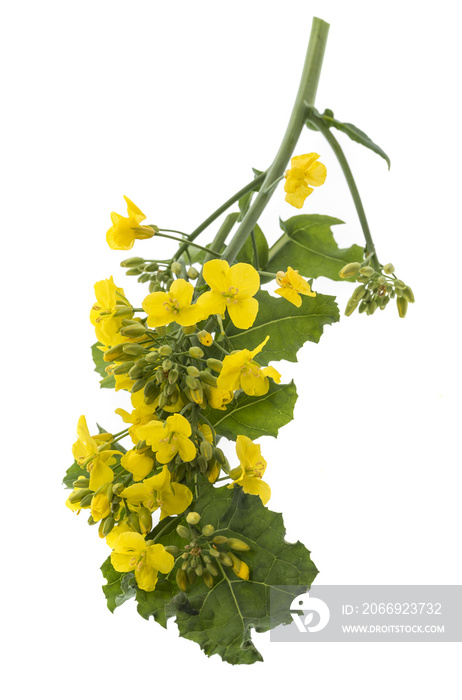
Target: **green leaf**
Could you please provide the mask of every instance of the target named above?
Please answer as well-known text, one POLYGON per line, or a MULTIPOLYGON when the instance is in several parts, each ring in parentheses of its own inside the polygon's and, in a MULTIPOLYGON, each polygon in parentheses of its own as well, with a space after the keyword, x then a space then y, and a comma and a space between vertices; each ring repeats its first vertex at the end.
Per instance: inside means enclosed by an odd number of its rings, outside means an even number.
POLYGON ((77 480, 78 477, 83 476, 87 477, 87 472, 79 466, 76 461, 67 469, 65 477, 63 479, 63 483, 68 489, 73 489, 73 482, 77 480))
POLYGON ((104 361, 103 357, 104 353, 98 346, 98 342, 91 346, 92 356, 95 366, 95 371, 103 378, 100 382, 100 388, 115 388, 115 377, 112 375, 108 375, 105 369, 111 363, 104 361))
POLYGON ((254 349, 269 335, 269 339, 263 349, 256 357, 256 361, 263 367, 272 361, 280 360, 297 361, 296 355, 298 351, 306 341, 318 342, 323 332, 324 325, 339 321, 339 311, 334 297, 317 293, 316 297, 302 296, 302 305, 298 308, 285 299, 272 297, 265 291, 261 291, 255 296, 259 303, 259 311, 253 326, 246 330, 237 329, 231 322, 227 325, 226 332, 234 349, 254 349))
POLYGON ((363 247, 354 244, 349 248, 340 249, 333 236, 331 226, 343 223, 341 220, 328 216, 312 214, 313 215, 297 215, 279 224, 285 233, 271 248, 269 254, 268 271, 275 272, 286 269, 290 266, 297 269, 302 276, 316 278, 322 276, 338 281, 345 281, 337 274, 348 262, 363 262, 363 247))
POLYGON ((108 583, 102 587, 107 600, 107 606, 111 612, 128 600, 136 595, 136 584, 133 572, 125 573, 116 572, 111 563, 110 555, 101 566, 101 570, 108 583))
POLYGON ((263 435, 278 436, 278 430, 293 419, 293 412, 297 396, 296 388, 293 381, 286 385, 282 384, 275 384, 271 379, 268 393, 262 396, 249 396, 242 392, 228 407, 226 411, 214 410, 210 409, 205 412, 205 416, 214 426, 217 433, 235 442, 237 435, 245 435, 253 440, 263 435))
POLYGON ((391 164, 388 155, 362 131, 351 123, 343 123, 334 118, 332 110, 325 110, 323 114, 320 116, 329 128, 333 127, 348 135, 350 139, 362 145, 371 150, 383 158, 387 162, 389 170, 391 164))
MULTIPOLYGON (((207 488, 194 504, 194 509, 201 513, 201 522, 213 525, 219 534, 244 540, 250 547, 249 551, 238 553, 239 558, 249 566, 250 578, 247 582, 237 577, 230 568, 218 564, 219 572, 210 591, 199 577, 185 594, 175 596, 172 602, 165 603, 172 589, 178 590, 174 584, 177 566, 183 561, 180 557, 175 568, 152 593, 138 592, 140 614, 147 619, 151 614, 164 627, 168 618, 175 616, 180 635, 199 644, 207 656, 218 654, 230 664, 251 664, 262 659, 251 638, 251 628, 263 633, 278 625, 291 623, 290 606, 294 596, 306 592, 318 572, 306 547, 299 542, 292 544, 284 541, 285 529, 281 513, 273 512, 264 506, 259 497, 244 494, 241 488, 229 489, 225 486, 221 488, 207 488), (284 586, 296 586, 289 593, 284 586)), ((175 532, 162 539, 162 545, 185 545, 175 532)))
MULTIPOLYGON (((268 258, 269 248, 267 240, 258 223, 254 228, 255 239, 258 257, 258 268, 262 270, 266 269, 268 258)), ((252 242, 250 234, 246 240, 244 245, 239 252, 236 258, 237 262, 244 262, 256 266, 253 243, 252 242)))

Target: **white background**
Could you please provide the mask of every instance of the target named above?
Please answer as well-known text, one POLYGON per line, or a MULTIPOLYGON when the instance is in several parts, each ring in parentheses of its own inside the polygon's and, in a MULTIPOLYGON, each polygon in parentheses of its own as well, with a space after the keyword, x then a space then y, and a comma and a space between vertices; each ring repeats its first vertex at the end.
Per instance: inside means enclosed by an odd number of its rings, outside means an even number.
MULTIPOLYGON (((282 430, 278 439, 261 439, 273 495, 269 507, 284 513, 288 540, 301 539, 312 552, 322 584, 460 584, 460 529, 459 364, 460 243, 459 38, 457 4, 389 0, 380 4, 361 0, 214 2, 104 1, 3 3, 0 50, 2 54, 2 385, 3 391, 2 530, 4 670, 1 682, 8 698, 117 697, 124 695, 191 697, 279 696, 281 692, 323 698, 460 698, 455 665, 459 644, 270 644, 269 635, 253 635, 266 663, 233 668, 216 657, 207 659, 196 645, 137 616, 132 601, 111 615, 104 605, 99 567, 109 552, 93 528, 64 508, 63 473, 69 464, 79 414, 114 431, 121 425, 112 410, 128 406, 128 396, 99 390, 88 348, 95 341, 88 317, 95 282, 112 274, 137 305, 147 291, 123 275, 117 263, 129 254, 110 251, 104 240, 111 210, 124 214, 123 194, 128 195, 159 226, 190 231, 216 207, 251 178, 251 167, 267 168, 282 137, 297 88, 313 15, 332 23, 316 106, 333 108, 338 118, 359 125, 390 154, 392 165, 339 135, 357 179, 382 262, 394 262, 398 275, 413 287, 417 301, 402 321, 393 305, 371 317, 353 316, 326 330, 319 345, 308 344, 299 353, 300 364, 281 363, 284 382, 294 377, 300 394, 294 422, 282 430)), ((362 242, 359 225, 339 168, 321 136, 306 130, 296 152, 318 151, 329 172, 326 184, 308 199, 303 212, 329 214, 348 222, 335 231, 341 247, 362 242)), ((261 221, 271 242, 278 237, 278 219, 298 213, 285 203, 281 185, 261 221)), ((338 294, 342 310, 352 288, 320 279, 314 289, 338 294)), ((135 244, 134 255, 171 249, 158 240, 135 244)))

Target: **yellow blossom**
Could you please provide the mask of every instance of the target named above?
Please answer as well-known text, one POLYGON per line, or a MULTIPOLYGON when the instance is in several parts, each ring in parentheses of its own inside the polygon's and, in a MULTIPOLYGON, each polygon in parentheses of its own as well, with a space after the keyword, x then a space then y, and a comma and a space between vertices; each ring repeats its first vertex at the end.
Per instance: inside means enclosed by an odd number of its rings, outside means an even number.
POLYGON ((98 340, 105 348, 128 341, 119 333, 121 326, 122 318, 133 318, 133 309, 124 294, 124 290, 116 286, 111 275, 109 279, 101 280, 94 285, 96 301, 90 312, 90 320, 95 328, 95 333, 98 340))
POLYGON ((313 191, 313 187, 321 186, 325 181, 327 172, 325 165, 317 161, 320 156, 315 153, 309 153, 299 156, 292 157, 291 162, 291 168, 287 170, 285 174, 286 180, 284 188, 286 193, 285 199, 288 203, 297 208, 301 209, 305 200, 313 191))
POLYGON ((124 532, 116 539, 111 557, 111 564, 117 572, 127 572, 134 571, 137 584, 142 590, 153 591, 156 585, 159 572, 166 574, 170 572, 174 565, 174 557, 166 551, 163 545, 146 542, 144 536, 135 532, 124 532))
POLYGON ((91 514, 95 522, 97 522, 102 519, 106 517, 110 514, 111 510, 111 503, 108 497, 107 490, 108 489, 104 489, 94 495, 91 502, 91 514))
POLYGON ((158 420, 153 420, 138 429, 137 434, 141 440, 145 440, 147 444, 151 446, 152 451, 156 453, 156 457, 159 463, 166 464, 172 460, 178 453, 184 462, 192 461, 196 454, 196 448, 193 442, 189 438, 192 432, 190 424, 185 417, 178 414, 174 414, 166 419, 165 423, 158 420))
POLYGON ((212 290, 200 296, 196 304, 203 309, 204 319, 213 314, 219 314, 223 316, 227 308, 231 319, 236 328, 247 329, 251 327, 257 315, 259 306, 257 300, 253 298, 260 286, 260 277, 257 271, 250 265, 246 263, 239 263, 230 267, 225 260, 216 259, 205 263, 203 270, 203 277, 212 290))
POLYGON ((90 435, 86 421, 85 416, 81 416, 78 421, 77 432, 78 438, 71 449, 75 460, 81 467, 85 466, 90 475, 90 480, 89 489, 96 491, 101 486, 106 483, 112 481, 114 475, 110 465, 113 465, 116 461, 113 455, 122 453, 116 450, 101 450, 102 445, 107 441, 111 439, 112 435, 106 433, 93 436, 90 435))
POLYGON ((127 206, 128 217, 124 217, 114 212, 111 213, 112 227, 107 231, 106 238, 107 242, 110 248, 116 250, 128 250, 133 247, 135 239, 144 239, 152 237, 155 233, 154 227, 144 225, 140 227, 140 223, 147 218, 136 205, 131 200, 124 196, 127 206))
POLYGON ((268 484, 261 479, 267 467, 266 460, 262 457, 260 446, 255 444, 248 437, 238 434, 236 442, 236 450, 240 465, 232 473, 234 480, 227 488, 232 488, 236 485, 241 486, 246 494, 259 495, 264 505, 267 503, 271 495, 271 490, 268 484))
POLYGON ((151 511, 161 508, 160 519, 172 515, 181 513, 192 503, 193 495, 189 488, 183 484, 175 482, 171 482, 171 475, 168 468, 165 464, 161 472, 145 480, 141 483, 134 484, 124 489, 121 495, 130 504, 136 506, 143 505, 151 511))
POLYGON ((134 481, 140 481, 146 477, 152 470, 154 466, 154 460, 146 454, 140 453, 133 449, 126 452, 121 459, 121 463, 124 468, 131 473, 132 473, 134 481))
POLYGON ((142 307, 148 315, 147 324, 151 327, 162 327, 170 323, 175 322, 182 326, 192 326, 202 319, 202 309, 195 305, 191 305, 194 288, 190 283, 183 279, 177 279, 172 284, 168 292, 153 292, 146 297, 142 303, 142 307))
POLYGON ((226 410, 227 406, 233 399, 233 391, 225 391, 216 387, 205 384, 204 383, 203 388, 207 401, 212 408, 220 410, 226 410))
POLYGON ((146 404, 144 400, 144 390, 142 389, 137 392, 131 394, 131 402, 134 410, 130 413, 123 409, 116 409, 115 413, 121 416, 122 420, 126 423, 131 423, 132 425, 129 429, 129 433, 135 445, 141 439, 138 435, 138 428, 148 423, 156 417, 155 411, 158 405, 158 401, 157 397, 151 404, 146 404))
POLYGON ((106 542, 111 549, 114 549, 116 542, 120 535, 126 532, 134 532, 133 528, 128 524, 128 520, 124 519, 115 525, 115 526, 111 531, 106 537, 106 542))
POLYGON ((298 270, 294 270, 289 266, 286 273, 282 271, 277 272, 276 281, 280 288, 275 290, 275 293, 281 296, 299 308, 302 302, 301 295, 315 297, 316 293, 311 291, 310 286, 306 280, 299 275, 298 270))
POLYGON ((232 353, 224 358, 223 363, 223 367, 217 380, 218 390, 234 392, 240 388, 248 395, 260 396, 266 394, 269 388, 269 376, 277 383, 280 383, 280 374, 274 367, 269 367, 262 369, 253 359, 255 355, 261 351, 269 339, 268 335, 265 340, 252 351, 245 349, 232 353))

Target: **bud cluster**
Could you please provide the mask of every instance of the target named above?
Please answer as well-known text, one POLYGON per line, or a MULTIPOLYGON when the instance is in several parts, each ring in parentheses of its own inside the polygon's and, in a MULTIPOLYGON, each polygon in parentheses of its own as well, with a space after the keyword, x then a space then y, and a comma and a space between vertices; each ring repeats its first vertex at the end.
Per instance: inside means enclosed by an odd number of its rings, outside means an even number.
MULTIPOLYGON (((159 261, 152 261, 139 257, 133 257, 125 260, 120 263, 121 267, 128 268, 126 272, 126 276, 137 276, 139 284, 149 282, 149 292, 169 291, 174 279, 174 275, 177 277, 183 277, 184 266, 179 262, 173 262, 170 264, 166 264, 159 261)), ((185 272, 187 277, 192 280, 196 280, 199 274, 196 268, 190 266, 185 272)))
POLYGON ((196 512, 190 512, 186 517, 187 527, 183 525, 177 525, 177 532, 180 537, 189 541, 181 550, 177 547, 165 547, 169 552, 182 560, 177 570, 176 577, 177 584, 181 591, 185 591, 189 586, 193 585, 197 578, 201 578, 209 589, 214 586, 214 578, 219 575, 221 567, 229 567, 241 578, 248 578, 249 570, 247 565, 234 552, 245 552, 250 550, 250 546, 242 540, 237 538, 231 538, 221 535, 216 535, 214 526, 207 524, 199 528, 200 514, 196 512))
POLYGON ((383 310, 392 298, 396 298, 398 313, 401 318, 405 317, 409 303, 414 303, 415 299, 411 288, 394 275, 394 266, 390 263, 377 270, 366 264, 354 262, 343 267, 339 274, 342 279, 354 278, 361 283, 354 291, 347 303, 344 315, 349 316, 358 308, 359 312, 371 315, 378 309, 383 310))

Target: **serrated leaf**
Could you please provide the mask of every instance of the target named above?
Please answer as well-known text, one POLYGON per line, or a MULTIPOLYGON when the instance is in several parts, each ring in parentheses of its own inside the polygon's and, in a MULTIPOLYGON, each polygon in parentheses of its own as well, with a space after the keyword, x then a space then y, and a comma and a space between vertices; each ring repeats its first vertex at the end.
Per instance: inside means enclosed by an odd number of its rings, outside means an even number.
MULTIPOLYGON (((238 578, 230 568, 218 566, 220 570, 210 591, 199 578, 175 605, 165 602, 166 594, 175 579, 176 567, 166 578, 163 586, 141 598, 139 611, 145 618, 152 614, 165 627, 167 618, 175 615, 180 635, 199 644, 207 656, 218 654, 230 664, 251 664, 262 659, 251 638, 251 628, 262 633, 278 625, 291 623, 290 606, 294 596, 306 592, 318 572, 306 547, 299 542, 292 544, 284 541, 285 530, 282 515, 271 511, 263 505, 259 497, 244 494, 241 488, 229 489, 225 486, 221 488, 207 488, 194 504, 194 509, 201 513, 201 522, 213 525, 219 534, 244 540, 250 547, 249 551, 238 553, 240 559, 249 566, 250 576, 248 581, 238 578), (296 586, 289 593, 283 586, 296 586)), ((182 543, 175 531, 160 540, 165 545, 182 543)))
POLYGON ((231 322, 227 325, 226 332, 234 349, 252 349, 258 346, 269 334, 270 338, 263 349, 256 357, 256 361, 263 366, 272 361, 280 360, 297 361, 296 355, 298 351, 306 341, 318 342, 323 332, 324 325, 339 321, 339 311, 334 297, 317 293, 316 297, 302 296, 302 305, 298 308, 285 299, 272 297, 265 291, 261 291, 255 296, 259 303, 259 311, 253 326, 246 330, 237 329, 231 322))
POLYGON ((333 127, 348 135, 350 139, 362 145, 371 150, 383 158, 387 162, 389 170, 391 164, 388 155, 361 130, 352 124, 341 122, 334 118, 332 110, 325 110, 324 114, 320 115, 320 116, 329 128, 333 127))
POLYGON ((101 570, 108 583, 102 586, 107 602, 107 606, 111 612, 128 600, 135 596, 136 592, 136 584, 133 572, 125 573, 116 572, 111 563, 110 555, 101 566, 101 570))
POLYGON ((275 272, 286 269, 290 266, 297 269, 302 276, 316 278, 322 276, 338 281, 344 281, 339 276, 339 272, 348 262, 363 262, 363 247, 356 245, 342 249, 338 247, 330 227, 345 222, 329 216, 312 214, 310 215, 297 215, 279 224, 285 233, 271 248, 269 254, 268 271, 275 272))
POLYGON ((237 435, 245 435, 253 440, 263 435, 276 437, 280 428, 285 425, 293 419, 293 412, 297 396, 296 388, 293 381, 288 384, 275 384, 271 379, 268 393, 262 396, 248 396, 242 392, 228 407, 226 411, 214 410, 205 411, 205 416, 214 426, 217 433, 235 442, 237 435))
POLYGON ((103 378, 100 382, 101 388, 115 388, 115 377, 112 375, 108 375, 105 369, 111 362, 106 362, 103 358, 104 352, 98 347, 98 343, 93 344, 91 347, 92 356, 95 366, 94 371, 96 372, 103 378))
POLYGON ((254 228, 255 239, 258 258, 258 267, 256 263, 253 243, 250 235, 246 240, 244 245, 241 249, 236 257, 236 262, 245 262, 257 267, 262 270, 266 269, 268 259, 269 249, 268 243, 266 237, 257 223, 254 228))

